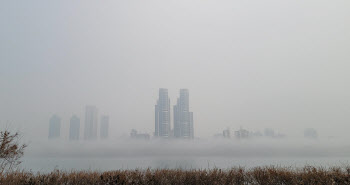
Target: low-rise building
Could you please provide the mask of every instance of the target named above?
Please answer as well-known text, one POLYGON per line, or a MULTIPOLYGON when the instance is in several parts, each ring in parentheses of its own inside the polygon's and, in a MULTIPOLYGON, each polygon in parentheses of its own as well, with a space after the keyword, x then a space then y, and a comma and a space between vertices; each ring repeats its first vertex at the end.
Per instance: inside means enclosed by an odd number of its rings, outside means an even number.
POLYGON ((137 130, 133 129, 132 129, 130 134, 130 138, 135 139, 141 139, 148 140, 150 139, 150 135, 146 133, 138 133, 137 130))

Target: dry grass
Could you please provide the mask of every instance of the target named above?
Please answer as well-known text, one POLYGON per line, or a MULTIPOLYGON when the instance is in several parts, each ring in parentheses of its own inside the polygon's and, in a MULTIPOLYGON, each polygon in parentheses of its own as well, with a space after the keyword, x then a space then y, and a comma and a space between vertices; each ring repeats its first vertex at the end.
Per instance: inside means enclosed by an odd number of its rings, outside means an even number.
POLYGON ((350 167, 338 168, 326 168, 305 167, 300 169, 269 167, 259 167, 247 170, 243 168, 233 168, 229 170, 214 169, 212 170, 151 170, 122 170, 102 172, 82 171, 64 172, 57 170, 47 174, 34 173, 28 172, 14 172, 6 174, 0 176, 0 184, 51 184, 65 184, 69 185, 82 184, 128 184, 132 185, 151 184, 160 184, 165 185, 170 184, 174 185, 181 184, 201 184, 205 185, 209 184, 218 185, 230 184, 243 185, 257 185, 274 184, 278 185, 299 184, 318 184, 322 185, 333 184, 350 184, 350 167))

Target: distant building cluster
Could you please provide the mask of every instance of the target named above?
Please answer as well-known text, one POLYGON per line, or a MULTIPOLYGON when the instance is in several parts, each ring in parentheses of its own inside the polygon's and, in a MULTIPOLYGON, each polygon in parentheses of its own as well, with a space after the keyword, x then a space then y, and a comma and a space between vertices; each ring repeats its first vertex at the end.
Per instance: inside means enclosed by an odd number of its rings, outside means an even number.
MULTIPOLYGON (((168 96, 168 89, 160 88, 159 91, 159 97, 155 106, 155 128, 154 136, 157 138, 171 138, 194 139, 193 112, 190 111, 189 98, 189 89, 180 89, 180 95, 175 106, 173 106, 173 129, 171 126, 171 111, 170 100, 168 96)), ((84 140, 96 140, 98 136, 102 139, 108 138, 109 120, 109 116, 101 116, 100 121, 100 125, 98 126, 99 121, 98 116, 98 109, 94 106, 86 106, 83 134, 80 134, 81 129, 80 124, 80 118, 75 115, 72 116, 70 120, 69 135, 69 140, 79 140, 82 136, 84 140)), ((60 138, 61 122, 61 118, 54 114, 50 120, 49 129, 49 139, 60 138)), ((150 139, 150 135, 146 133, 138 133, 136 129, 131 129, 130 138, 137 139, 150 139)))
POLYGON ((146 133, 138 133, 137 130, 133 129, 132 130, 130 134, 130 137, 133 139, 139 139, 148 140, 150 139, 150 135, 146 133))
MULTIPOLYGON (((173 107, 173 119, 171 122, 171 108, 170 99, 168 95, 168 89, 160 88, 159 90, 158 99, 155 106, 155 113, 154 136, 156 138, 167 138, 190 139, 194 139, 194 135, 193 112, 190 111, 189 96, 189 89, 180 89, 176 103, 173 107), (171 123, 173 120, 173 128, 171 123)), ((84 128, 82 129, 80 125, 80 118, 74 114, 70 119, 69 130, 69 140, 79 140, 80 138, 84 138, 84 140, 96 140, 97 138, 106 139, 109 135, 109 123, 110 121, 109 116, 102 115, 99 120, 98 109, 94 106, 86 106, 85 111, 84 128), (83 135, 79 132, 82 130, 84 131, 83 135)), ((266 138, 285 138, 284 134, 277 132, 271 128, 265 128, 264 132, 256 131, 255 132, 244 129, 241 127, 237 130, 232 130, 228 128, 213 136, 217 138, 233 138, 239 140, 244 139, 265 137, 266 138)), ((61 117, 54 115, 50 118, 49 125, 49 131, 48 138, 51 139, 60 138, 61 132, 61 117)), ((147 133, 139 133, 136 129, 132 129, 130 133, 130 138, 148 140, 152 137, 147 133)), ((318 134, 316 130, 312 128, 304 129, 304 137, 314 139, 318 138, 318 134)))
MULTIPOLYGON (((277 138, 284 138, 285 136, 286 135, 279 133, 277 134, 276 135, 274 130, 269 128, 265 129, 265 130, 264 134, 258 131, 255 132, 244 129, 241 127, 240 129, 233 131, 233 135, 232 137, 239 140, 240 139, 245 139, 262 137, 277 138)), ((222 131, 224 132, 217 134, 214 135, 215 138, 231 138, 231 130, 228 128, 222 131)))
POLYGON ((318 138, 318 134, 316 130, 312 128, 308 128, 304 130, 304 137, 307 138, 312 139, 316 139, 318 138))
POLYGON ((229 128, 228 128, 224 130, 223 131, 222 136, 225 138, 230 138, 231 137, 231 133, 229 128))
POLYGON ((247 130, 240 128, 240 129, 234 132, 234 134, 235 138, 240 139, 246 139, 252 136, 253 134, 251 133, 247 130))
POLYGON ((168 89, 161 88, 159 91, 159 98, 155 107, 155 128, 154 137, 167 138, 175 137, 173 138, 193 139, 194 137, 193 117, 193 113, 189 109, 189 93, 188 89, 180 89, 180 96, 177 100, 177 104, 173 108, 174 117, 173 121, 174 125, 173 129, 171 129, 170 113, 170 100, 168 96, 168 89))
MULTIPOLYGON (((98 136, 98 109, 94 106, 86 106, 85 111, 84 135, 83 136, 84 140, 96 140, 98 136)), ((60 138, 61 130, 61 119, 58 115, 54 115, 50 118, 49 125, 49 133, 48 137, 49 139, 53 139, 60 138)), ((74 115, 70 118, 69 129, 69 140, 73 141, 74 140, 79 140, 81 136, 80 131, 81 130, 80 125, 80 118, 75 115, 74 115)), ((109 116, 103 115, 100 120, 100 133, 99 135, 101 139, 105 139, 108 138, 109 122, 109 116)))

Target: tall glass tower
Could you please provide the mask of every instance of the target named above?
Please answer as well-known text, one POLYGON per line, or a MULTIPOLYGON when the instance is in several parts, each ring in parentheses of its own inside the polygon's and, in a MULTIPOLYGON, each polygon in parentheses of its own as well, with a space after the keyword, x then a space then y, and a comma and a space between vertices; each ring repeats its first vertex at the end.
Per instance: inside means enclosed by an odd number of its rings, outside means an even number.
POLYGON ((193 119, 193 113, 189 111, 189 93, 188 89, 180 89, 180 97, 177 99, 177 103, 174 107, 174 136, 177 138, 187 138, 192 139, 194 138, 193 119))
POLYGON ((163 88, 160 88, 159 91, 159 98, 156 105, 155 106, 155 136, 158 137, 168 138, 170 135, 170 100, 168 96, 168 90, 163 88))

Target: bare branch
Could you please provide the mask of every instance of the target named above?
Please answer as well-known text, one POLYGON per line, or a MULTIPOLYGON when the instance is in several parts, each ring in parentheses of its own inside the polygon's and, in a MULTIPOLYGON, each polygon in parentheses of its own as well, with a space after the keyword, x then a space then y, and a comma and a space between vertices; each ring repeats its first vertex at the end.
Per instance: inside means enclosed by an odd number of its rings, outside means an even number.
POLYGON ((20 135, 17 131, 13 134, 11 134, 6 128, 4 131, 0 131, 0 175, 4 173, 5 172, 11 171, 22 162, 20 160, 24 153, 24 149, 28 146, 25 144, 20 144, 20 139, 21 139, 20 135))

